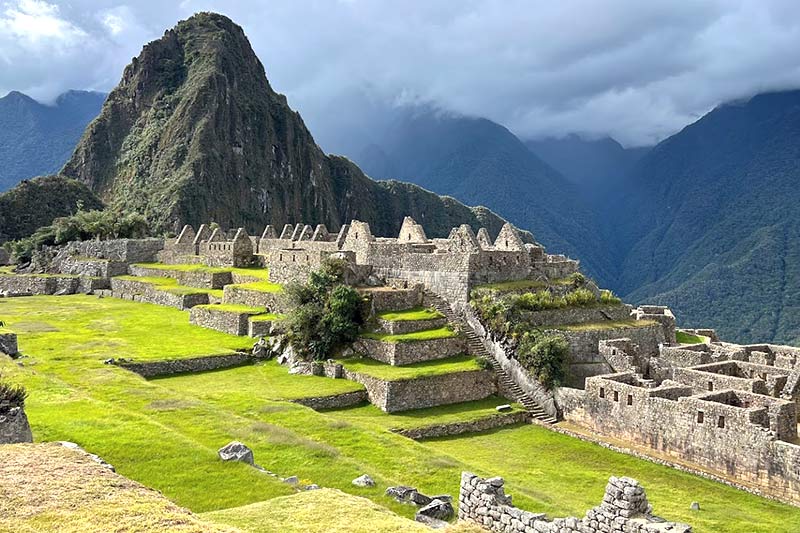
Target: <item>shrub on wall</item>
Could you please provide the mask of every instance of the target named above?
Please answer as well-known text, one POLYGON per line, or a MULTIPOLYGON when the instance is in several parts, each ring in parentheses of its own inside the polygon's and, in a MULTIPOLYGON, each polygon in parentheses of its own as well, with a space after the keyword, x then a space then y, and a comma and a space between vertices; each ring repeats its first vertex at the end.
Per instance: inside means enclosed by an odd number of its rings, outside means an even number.
POLYGON ((517 348, 516 355, 520 363, 543 385, 549 389, 562 385, 566 378, 569 365, 569 345, 564 337, 556 334, 547 334, 528 332, 523 335, 517 348))
POLYGON ((6 411, 9 409, 17 407, 24 407, 25 400, 27 397, 27 392, 24 387, 17 385, 12 385, 0 379, 0 412, 6 411))
POLYGON ((305 284, 291 284, 285 288, 285 297, 288 298, 290 311, 283 322, 286 337, 294 352, 308 360, 323 360, 330 357, 339 349, 355 340, 364 323, 364 309, 362 296, 353 288, 343 283, 344 263, 338 260, 327 260, 318 271, 312 272, 305 284))

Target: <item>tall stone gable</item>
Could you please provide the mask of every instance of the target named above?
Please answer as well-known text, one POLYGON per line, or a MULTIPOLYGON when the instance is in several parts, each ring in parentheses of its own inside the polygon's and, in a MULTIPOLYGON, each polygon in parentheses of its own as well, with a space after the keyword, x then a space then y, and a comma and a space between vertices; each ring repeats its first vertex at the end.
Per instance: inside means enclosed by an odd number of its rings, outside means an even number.
POLYGON ((506 222, 503 226, 494 244, 495 250, 506 251, 524 251, 525 247, 518 231, 512 224, 506 222))

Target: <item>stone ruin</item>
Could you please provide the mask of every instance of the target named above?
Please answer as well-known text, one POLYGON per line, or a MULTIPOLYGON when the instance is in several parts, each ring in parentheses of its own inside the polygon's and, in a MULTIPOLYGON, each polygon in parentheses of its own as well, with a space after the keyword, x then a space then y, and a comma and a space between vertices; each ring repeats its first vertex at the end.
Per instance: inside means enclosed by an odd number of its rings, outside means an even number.
POLYGON ((512 505, 512 497, 504 493, 504 480, 498 477, 485 479, 464 471, 461 480, 458 515, 458 519, 474 523, 494 533, 689 533, 693 530, 687 524, 668 522, 652 514, 652 508, 647 499, 644 488, 635 480, 627 477, 611 477, 606 487, 602 503, 587 511, 583 518, 572 517, 548 519, 544 513, 535 513, 518 509, 512 505))

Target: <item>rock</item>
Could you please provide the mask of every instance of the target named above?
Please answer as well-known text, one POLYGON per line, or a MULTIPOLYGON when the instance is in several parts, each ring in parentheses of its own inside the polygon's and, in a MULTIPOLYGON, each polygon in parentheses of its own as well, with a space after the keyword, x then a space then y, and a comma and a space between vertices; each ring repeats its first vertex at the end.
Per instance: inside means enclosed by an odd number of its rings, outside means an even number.
POLYGON ((700 509, 700 504, 697 502, 692 502, 690 506, 690 509, 694 511, 699 511, 700 509))
POLYGON ((430 517, 417 513, 414 520, 425 525, 432 529, 442 529, 446 528, 450 524, 446 521, 445 521, 430 517))
POLYGON ((505 412, 510 411, 512 410, 512 406, 508 404, 504 404, 496 407, 496 410, 499 412, 505 412))
POLYGON ((375 482, 369 475, 365 474, 360 476, 352 481, 353 485, 361 487, 371 487, 375 486, 375 482))
POLYGON ((219 449, 218 452, 219 457, 224 461, 238 461, 248 463, 246 464, 254 465, 254 458, 252 450, 242 443, 237 441, 234 441, 219 449))
POLYGON ((416 492, 416 489, 411 487, 405 486, 398 486, 396 487, 390 487, 386 489, 385 493, 386 495, 394 498, 398 501, 402 502, 409 501, 409 496, 411 492, 416 492))
POLYGON ((296 476, 289 476, 291 477, 284 478, 282 481, 286 483, 291 485, 295 485, 299 484, 299 478, 296 476))
POLYGON ((408 496, 409 500, 413 503, 418 506, 426 506, 432 502, 432 498, 429 497, 421 493, 414 489, 408 496))
POLYGON ((0 413, 0 444, 5 444, 26 443, 33 442, 33 438, 30 426, 26 415, 22 407, 13 407, 6 411, 0 413))
POLYGON ((105 359, 103 362, 103 364, 109 365, 113 365, 115 361, 114 360, 113 358, 108 358, 110 359, 105 359))
POLYGON ((289 374, 296 375, 313 375, 313 363, 296 363, 292 365, 289 371, 289 374))
POLYGON ((450 502, 435 499, 417 511, 417 516, 422 516, 445 521, 454 517, 454 508, 450 502))
POLYGON ((316 484, 311 484, 307 486, 306 485, 305 490, 309 491, 312 490, 319 490, 320 488, 320 486, 316 484))
POLYGON ((452 496, 448 495, 437 495, 435 496, 431 496, 432 501, 433 500, 438 500, 436 499, 446 502, 452 502, 453 500, 452 496))

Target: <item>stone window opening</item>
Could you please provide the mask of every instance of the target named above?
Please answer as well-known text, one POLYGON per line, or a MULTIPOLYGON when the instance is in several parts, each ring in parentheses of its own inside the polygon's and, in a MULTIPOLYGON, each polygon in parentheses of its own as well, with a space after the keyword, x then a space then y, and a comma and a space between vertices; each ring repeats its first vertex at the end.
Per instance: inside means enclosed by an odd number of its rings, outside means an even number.
POLYGON ((614 391, 614 400, 615 402, 619 402, 619 393, 618 391, 614 391))
POLYGON ((601 398, 605 398, 605 391, 604 387, 600 387, 599 392, 599 397, 601 398))
POLYGON ((627 402, 626 402, 628 406, 631 406, 633 403, 633 396, 630 394, 628 394, 627 397, 627 402))
POLYGON ((704 420, 704 412, 702 411, 698 411, 697 416, 697 423, 702 424, 704 420))
POLYGON ((292 262, 296 262, 296 255, 293 254, 292 257, 292 262))
POLYGON ((717 427, 720 428, 724 428, 725 426, 725 420, 724 416, 719 416, 718 419, 717 427))
POLYGON ((283 254, 279 254, 279 261, 283 261, 283 254))
POLYGON ((708 391, 712 391, 714 390, 714 386, 713 381, 709 381, 708 384, 708 391))

